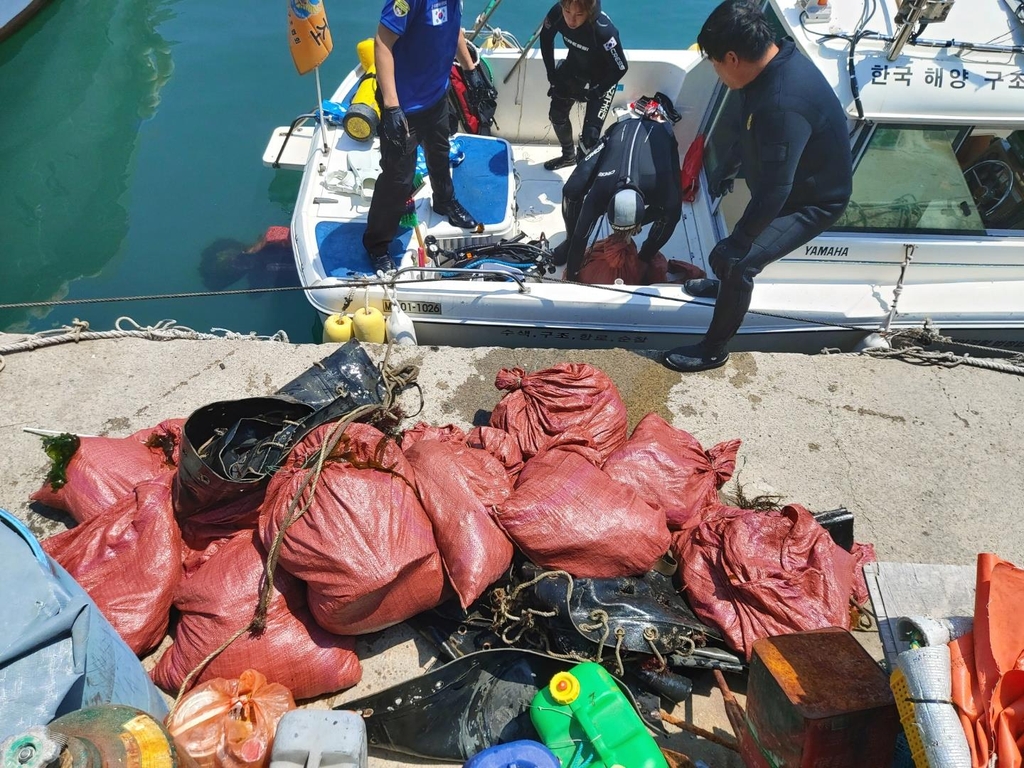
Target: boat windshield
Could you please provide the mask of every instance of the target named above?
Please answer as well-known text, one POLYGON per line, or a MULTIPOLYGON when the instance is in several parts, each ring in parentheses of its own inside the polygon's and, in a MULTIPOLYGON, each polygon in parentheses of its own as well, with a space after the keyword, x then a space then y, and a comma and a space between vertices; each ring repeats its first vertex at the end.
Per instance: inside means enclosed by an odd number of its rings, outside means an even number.
POLYGON ((833 230, 863 229, 877 231, 984 232, 985 227, 956 154, 956 147, 965 132, 958 128, 880 125, 876 127, 856 167, 850 206, 833 230))

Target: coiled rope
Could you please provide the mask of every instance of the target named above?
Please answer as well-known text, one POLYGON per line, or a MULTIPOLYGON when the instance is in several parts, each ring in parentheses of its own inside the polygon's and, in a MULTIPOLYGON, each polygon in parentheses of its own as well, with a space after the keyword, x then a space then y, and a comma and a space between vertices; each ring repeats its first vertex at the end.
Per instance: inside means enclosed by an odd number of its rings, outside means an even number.
POLYGON ((122 316, 115 321, 115 330, 103 331, 91 331, 88 322, 75 318, 73 322, 60 328, 40 332, 12 343, 0 345, 0 372, 6 365, 3 355, 32 350, 67 343, 77 343, 90 340, 128 338, 142 338, 157 341, 180 340, 225 340, 289 342, 287 335, 282 329, 271 335, 244 334, 221 328, 214 328, 208 333, 200 332, 186 326, 180 325, 173 319, 162 320, 151 326, 142 326, 130 317, 122 316))

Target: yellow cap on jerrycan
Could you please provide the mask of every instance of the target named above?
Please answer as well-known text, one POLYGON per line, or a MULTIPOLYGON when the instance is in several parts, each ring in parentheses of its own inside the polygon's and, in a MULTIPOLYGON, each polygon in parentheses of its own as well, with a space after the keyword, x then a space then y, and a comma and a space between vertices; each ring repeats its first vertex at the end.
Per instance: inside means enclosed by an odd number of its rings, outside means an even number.
POLYGON ((558 757, 563 766, 584 764, 591 768, 614 768, 621 765, 630 768, 669 768, 664 755, 614 678, 599 664, 587 662, 555 675, 547 686, 534 697, 530 709, 531 720, 545 746, 558 757))

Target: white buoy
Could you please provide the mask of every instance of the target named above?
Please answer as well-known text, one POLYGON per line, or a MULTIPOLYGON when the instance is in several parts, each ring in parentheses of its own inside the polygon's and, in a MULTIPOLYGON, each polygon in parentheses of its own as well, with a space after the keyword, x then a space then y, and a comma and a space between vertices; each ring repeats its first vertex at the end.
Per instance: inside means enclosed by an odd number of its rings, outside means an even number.
POLYGON ((863 338, 854 348, 854 352, 862 352, 868 349, 889 349, 891 346, 888 340, 880 334, 876 333, 871 333, 863 338))
POLYGON ((388 340, 398 345, 413 346, 418 345, 414 324, 408 314, 402 309, 395 292, 391 293, 391 309, 385 325, 388 340))

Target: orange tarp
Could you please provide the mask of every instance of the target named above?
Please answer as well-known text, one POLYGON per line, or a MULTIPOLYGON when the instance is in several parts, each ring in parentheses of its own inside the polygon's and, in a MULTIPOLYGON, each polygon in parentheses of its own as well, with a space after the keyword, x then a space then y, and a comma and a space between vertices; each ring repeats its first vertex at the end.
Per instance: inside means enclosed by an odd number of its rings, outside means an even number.
POLYGON ((993 755, 997 757, 999 768, 1022 768, 1024 744, 1024 610, 1024 570, 991 554, 980 554, 978 564, 974 625, 974 631, 950 643, 952 667, 952 696, 970 745, 973 768, 987 768, 993 755))

